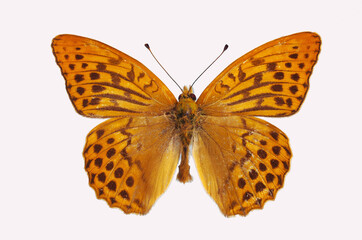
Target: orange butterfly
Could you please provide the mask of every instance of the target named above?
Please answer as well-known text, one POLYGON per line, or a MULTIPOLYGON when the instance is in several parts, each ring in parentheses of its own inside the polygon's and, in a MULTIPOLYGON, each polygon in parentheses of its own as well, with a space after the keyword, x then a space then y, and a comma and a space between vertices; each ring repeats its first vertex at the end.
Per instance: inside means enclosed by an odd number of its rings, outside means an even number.
POLYGON ((146 214, 160 195, 165 191, 171 180, 181 154, 181 160, 177 179, 184 183, 191 180, 188 161, 190 144, 199 175, 206 190, 215 201, 224 215, 247 215, 250 210, 262 207, 267 200, 274 199, 278 190, 283 186, 285 176, 288 171, 292 154, 289 145, 287 136, 275 126, 253 116, 276 117, 290 116, 298 111, 305 97, 309 87, 309 78, 320 51, 321 39, 316 33, 302 32, 274 40, 255 49, 241 57, 228 66, 203 92, 197 100, 191 89, 185 87, 178 101, 160 79, 141 63, 127 55, 99 41, 72 35, 60 35, 54 38, 52 43, 53 53, 66 81, 66 89, 77 112, 83 116, 97 118, 111 118, 93 129, 88 135, 83 154, 90 185, 96 192, 98 198, 105 199, 111 207, 119 207, 126 213, 146 214))

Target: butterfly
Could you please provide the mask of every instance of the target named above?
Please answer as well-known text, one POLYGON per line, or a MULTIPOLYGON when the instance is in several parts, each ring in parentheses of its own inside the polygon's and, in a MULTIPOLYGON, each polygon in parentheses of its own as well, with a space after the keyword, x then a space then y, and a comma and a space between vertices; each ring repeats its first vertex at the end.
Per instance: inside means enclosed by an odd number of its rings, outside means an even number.
POLYGON ((85 117, 98 118, 110 118, 92 129, 87 137, 83 153, 90 186, 94 189, 98 198, 103 199, 112 207, 118 207, 126 213, 146 214, 168 186, 180 161, 177 179, 184 184, 192 180, 189 170, 189 157, 191 149, 198 173, 204 187, 225 216, 246 215, 253 209, 262 209, 267 200, 274 200, 278 190, 283 186, 285 176, 289 169, 292 155, 287 135, 276 127, 264 120, 254 117, 283 117, 295 114, 301 106, 306 96, 309 86, 309 79, 320 52, 321 38, 314 32, 301 32, 271 41, 251 51, 233 62, 210 83, 197 100, 191 88, 185 86, 177 101, 171 92, 160 79, 140 62, 120 51, 96 40, 73 35, 60 35, 55 37, 52 42, 53 53, 65 79, 67 92, 76 111, 85 117))

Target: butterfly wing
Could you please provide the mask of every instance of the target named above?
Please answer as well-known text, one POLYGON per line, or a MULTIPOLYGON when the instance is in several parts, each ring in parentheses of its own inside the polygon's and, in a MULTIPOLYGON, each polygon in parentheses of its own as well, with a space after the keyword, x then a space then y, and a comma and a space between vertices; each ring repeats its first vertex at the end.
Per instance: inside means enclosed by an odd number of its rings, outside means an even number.
POLYGON ((177 101, 168 88, 149 70, 141 63, 127 55, 109 46, 98 41, 83 37, 72 35, 59 35, 53 39, 52 46, 54 55, 59 66, 66 81, 66 88, 70 98, 77 112, 88 117, 108 118, 108 117, 136 115, 159 115, 173 108, 177 101))
POLYGON ((292 156, 287 137, 282 131, 265 121, 258 119, 252 116, 263 116, 274 117, 291 115, 298 111, 306 95, 309 85, 309 78, 319 55, 321 41, 317 33, 303 32, 280 38, 265 44, 253 50, 232 63, 206 88, 197 101, 201 110, 200 122, 194 132, 193 145, 193 154, 199 174, 205 188, 219 206, 220 210, 227 216, 238 214, 245 215, 252 209, 262 208, 266 200, 274 199, 277 192, 283 185, 285 175, 289 169, 291 156, 292 156))
POLYGON ((203 92, 200 96, 197 102, 206 115, 245 115, 274 117, 291 115, 298 111, 305 97, 309 87, 309 78, 320 51, 321 38, 315 33, 307 32, 303 32, 280 38, 267 43, 251 51, 238 59, 228 66, 203 92))
POLYGON ((85 168, 88 174, 90 186, 95 189, 98 198, 105 199, 111 207, 119 207, 126 213, 146 214, 160 195, 165 191, 174 173, 179 158, 181 146, 174 128, 175 124, 166 113, 173 109, 177 101, 168 88, 149 70, 141 63, 127 55, 107 45, 92 39, 71 35, 59 35, 53 39, 52 48, 58 64, 66 81, 66 87, 70 98, 77 112, 87 117, 114 118, 106 121, 93 129, 88 135, 83 154, 85 159, 85 168))
POLYGON ((84 151, 85 164, 85 168, 89 176, 89 184, 96 192, 98 198, 105 199, 111 207, 119 207, 126 213, 131 213, 146 214, 150 209, 158 197, 165 191, 171 180, 178 162, 181 147, 181 143, 169 118, 164 116, 144 117, 134 116, 136 117, 123 117, 108 120, 94 128, 88 135, 84 151))
POLYGON ((285 175, 288 171, 291 157, 291 153, 287 136, 279 129, 263 120, 250 116, 230 116, 224 117, 204 116, 199 121, 203 123, 199 128, 194 131, 193 146, 193 154, 198 172, 202 182, 206 190, 215 201, 224 215, 229 216, 238 214, 246 216, 250 210, 257 208, 262 208, 265 202, 270 199, 274 199, 278 190, 282 187, 285 175))

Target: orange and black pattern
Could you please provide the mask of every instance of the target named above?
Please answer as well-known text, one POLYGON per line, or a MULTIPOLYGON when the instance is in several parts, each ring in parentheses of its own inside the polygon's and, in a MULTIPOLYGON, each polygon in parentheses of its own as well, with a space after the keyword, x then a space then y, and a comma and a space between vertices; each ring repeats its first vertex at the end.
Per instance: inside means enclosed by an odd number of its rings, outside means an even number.
POLYGON ((292 153, 287 135, 271 124, 254 116, 275 117, 291 116, 299 110, 306 96, 309 86, 309 80, 320 51, 321 39, 316 33, 302 32, 277 39, 258 47, 236 60, 212 81, 197 100, 191 89, 185 87, 178 101, 167 87, 148 69, 141 63, 127 55, 107 45, 95 40, 73 35, 60 35, 54 38, 52 45, 54 55, 65 79, 67 92, 77 112, 85 117, 110 118, 97 126, 88 134, 83 153, 90 186, 95 190, 98 198, 106 200, 111 207, 118 207, 126 213, 146 214, 169 185, 181 156, 177 179, 184 183, 191 181, 192 177, 189 172, 189 146, 192 146, 192 152, 200 178, 207 192, 215 200, 224 216, 241 215, 246 216, 251 210, 262 208, 267 200, 274 200, 278 190, 283 187, 285 176, 289 170, 292 153))

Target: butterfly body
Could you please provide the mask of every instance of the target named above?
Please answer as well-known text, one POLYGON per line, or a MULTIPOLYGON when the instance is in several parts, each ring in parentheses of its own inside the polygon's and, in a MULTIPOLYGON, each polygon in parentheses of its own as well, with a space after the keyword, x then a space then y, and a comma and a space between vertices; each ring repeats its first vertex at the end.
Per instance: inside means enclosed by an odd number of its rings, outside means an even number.
POLYGON ((180 182, 184 183, 188 182, 192 180, 189 170, 189 148, 195 127, 199 121, 200 115, 200 110, 198 106, 195 101, 196 99, 195 95, 192 93, 192 89, 190 89, 185 86, 183 92, 179 95, 179 100, 176 104, 175 108, 169 114, 171 118, 174 123, 179 135, 182 146, 181 158, 181 162, 179 166, 179 172, 177 178, 180 182))
POLYGON ((98 198, 106 200, 111 207, 118 207, 126 213, 146 214, 158 198, 167 188, 174 174, 181 155, 177 179, 184 183, 192 180, 189 163, 190 147, 199 176, 207 193, 213 198, 225 216, 230 216, 238 214, 245 216, 253 209, 263 208, 265 201, 274 199, 278 190, 282 188, 286 174, 289 170, 292 154, 286 134, 271 124, 254 116, 273 117, 281 117, 293 115, 300 109, 309 87, 309 79, 319 54, 321 41, 317 33, 303 32, 276 39, 251 51, 233 62, 209 84, 197 100, 191 89, 185 87, 178 101, 161 80, 141 63, 120 51, 96 40, 72 35, 59 35, 53 39, 52 48, 58 64, 66 81, 66 89, 77 112, 86 117, 110 118, 97 126, 88 134, 83 153, 90 186, 94 189, 98 198))

